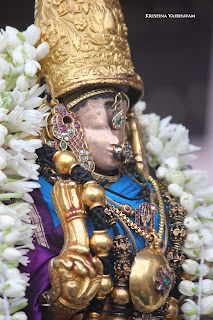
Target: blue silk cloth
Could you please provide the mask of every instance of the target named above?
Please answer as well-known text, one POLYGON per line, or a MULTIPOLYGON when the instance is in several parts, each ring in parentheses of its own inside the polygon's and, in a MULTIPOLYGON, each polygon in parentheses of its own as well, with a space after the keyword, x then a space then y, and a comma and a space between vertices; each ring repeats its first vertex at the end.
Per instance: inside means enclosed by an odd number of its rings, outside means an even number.
MULTIPOLYGON (((139 197, 139 194, 141 190, 140 184, 132 180, 132 178, 127 175, 125 175, 116 182, 107 188, 129 198, 135 198, 139 197)), ((54 225, 56 228, 60 223, 57 214, 54 207, 50 196, 52 185, 47 182, 43 177, 39 177, 39 182, 41 185, 41 192, 46 203, 49 209, 53 219, 54 225)), ((139 207, 140 203, 144 202, 144 199, 136 200, 127 200, 120 196, 114 195, 113 193, 106 191, 106 195, 115 201, 120 204, 124 204, 128 203, 134 210, 139 207)), ((139 250, 143 249, 145 247, 145 243, 144 238, 137 234, 132 230, 131 230, 136 242, 137 246, 139 250)), ((93 230, 93 226, 92 221, 90 216, 88 216, 87 221, 88 231, 90 237, 93 230)), ((159 212, 155 216, 155 222, 156 230, 158 233, 159 217, 159 212)), ((113 231, 111 227, 108 231, 112 238, 114 237, 113 231)), ((119 224, 117 224, 120 234, 123 234, 123 230, 121 228, 119 224)), ((134 222, 134 218, 130 219, 134 222)))

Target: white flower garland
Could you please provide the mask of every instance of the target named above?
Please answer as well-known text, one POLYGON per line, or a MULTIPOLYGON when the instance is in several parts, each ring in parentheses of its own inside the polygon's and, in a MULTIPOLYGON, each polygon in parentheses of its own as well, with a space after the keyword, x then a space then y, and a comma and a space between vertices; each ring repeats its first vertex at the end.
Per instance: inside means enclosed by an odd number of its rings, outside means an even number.
MULTIPOLYGON (((37 72, 40 67, 38 61, 46 56, 49 51, 49 45, 45 42, 35 46, 40 37, 40 29, 31 24, 23 33, 12 27, 8 27, 0 32, 0 320, 27 320, 26 314, 20 310, 26 306, 25 290, 28 285, 28 275, 22 274, 17 268, 19 264, 27 265, 29 261, 25 256, 29 249, 33 249, 32 236, 34 227, 30 223, 29 214, 32 197, 27 193, 40 186, 31 180, 38 180, 38 167, 34 162, 36 158, 35 150, 41 146, 41 141, 35 137, 40 133, 41 127, 45 125, 44 117, 48 109, 37 110, 43 100, 39 97, 45 89, 37 84, 37 72), (13 198, 24 199, 11 204, 7 204, 2 202, 13 198)), ((135 111, 143 131, 149 163, 152 167, 157 168, 157 178, 166 180, 169 184, 168 190, 172 195, 180 198, 180 203, 187 210, 188 215, 185 219, 184 223, 188 230, 188 235, 183 249, 189 258, 183 263, 183 270, 197 277, 200 281, 195 282, 184 280, 179 284, 179 290, 186 298, 182 308, 185 320, 197 320, 202 315, 212 316, 213 308, 213 268, 208 265, 213 261, 213 187, 206 187, 207 175, 205 171, 189 169, 188 164, 196 157, 190 153, 198 148, 189 144, 188 131, 184 126, 170 123, 171 117, 161 119, 155 114, 144 115, 145 103, 139 102, 135 107, 135 111)))
POLYGON ((188 131, 183 125, 170 123, 171 116, 162 119, 154 113, 150 114, 142 114, 146 107, 145 102, 138 102, 135 107, 135 113, 142 130, 149 163, 153 168, 157 168, 156 173, 158 179, 165 179, 168 183, 168 190, 170 194, 180 199, 180 204, 187 210, 187 216, 184 221, 188 234, 184 245, 182 248, 186 255, 190 258, 185 261, 182 266, 184 270, 196 278, 194 281, 184 280, 180 282, 179 291, 185 299, 185 303, 181 307, 184 319, 189 320, 197 320, 204 315, 212 319, 213 315, 213 266, 210 265, 213 261, 213 187, 207 187, 208 175, 206 171, 196 170, 191 169, 190 162, 197 157, 190 153, 199 149, 189 143, 188 131))
POLYGON ((28 215, 32 198, 28 193, 34 189, 40 187, 39 183, 30 180, 38 180, 38 165, 35 164, 36 155, 35 150, 41 147, 41 140, 37 138, 43 125, 45 126, 44 116, 46 115, 47 108, 40 110, 36 109, 41 105, 43 99, 39 97, 44 90, 44 86, 40 87, 37 83, 37 72, 40 67, 38 61, 46 56, 49 51, 49 46, 46 42, 36 45, 40 37, 40 29, 31 24, 23 33, 12 27, 8 27, 0 32, 0 320, 27 320, 26 314, 22 310, 27 304, 27 300, 25 297, 25 293, 29 278, 29 274, 21 274, 18 268, 19 264, 27 265, 29 261, 25 255, 30 249, 34 249, 32 241, 33 231, 35 227, 30 224, 30 219, 28 215), (5 200, 20 199, 14 203, 5 200))

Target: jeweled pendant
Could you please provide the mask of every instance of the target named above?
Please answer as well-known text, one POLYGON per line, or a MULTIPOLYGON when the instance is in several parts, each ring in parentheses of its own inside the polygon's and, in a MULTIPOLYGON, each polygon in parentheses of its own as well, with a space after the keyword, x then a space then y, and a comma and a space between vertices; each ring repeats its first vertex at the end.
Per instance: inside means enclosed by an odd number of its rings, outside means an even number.
POLYGON ((113 111, 111 122, 111 127, 116 130, 120 128, 124 122, 125 116, 124 111, 122 110, 117 110, 113 111))
POLYGON ((145 313, 150 313, 155 311, 159 309, 165 303, 170 291, 172 287, 173 278, 169 264, 165 256, 151 248, 145 248, 139 252, 136 256, 132 266, 129 281, 130 296, 135 307, 138 311, 145 313))

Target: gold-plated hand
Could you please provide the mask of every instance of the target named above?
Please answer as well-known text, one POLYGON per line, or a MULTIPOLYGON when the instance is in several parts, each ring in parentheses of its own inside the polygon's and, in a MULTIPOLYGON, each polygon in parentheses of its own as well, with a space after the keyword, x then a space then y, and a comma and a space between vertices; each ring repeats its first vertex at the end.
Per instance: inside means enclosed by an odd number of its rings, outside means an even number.
POLYGON ((88 248, 78 245, 73 245, 64 251, 62 255, 52 259, 49 266, 50 278, 52 286, 52 290, 49 292, 51 301, 53 302, 57 300, 62 304, 70 309, 70 314, 75 313, 79 310, 84 309, 88 305, 95 295, 100 285, 103 272, 103 267, 101 261, 97 258, 91 256, 88 248))

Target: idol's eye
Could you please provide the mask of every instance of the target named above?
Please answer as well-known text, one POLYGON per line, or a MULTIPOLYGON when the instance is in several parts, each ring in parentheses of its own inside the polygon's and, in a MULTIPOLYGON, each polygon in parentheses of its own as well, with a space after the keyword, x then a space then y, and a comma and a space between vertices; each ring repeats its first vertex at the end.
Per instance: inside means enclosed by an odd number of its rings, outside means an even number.
POLYGON ((114 103, 114 101, 112 100, 110 101, 106 101, 105 104, 105 108, 108 109, 112 108, 114 103))

